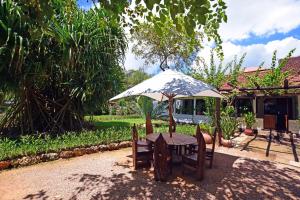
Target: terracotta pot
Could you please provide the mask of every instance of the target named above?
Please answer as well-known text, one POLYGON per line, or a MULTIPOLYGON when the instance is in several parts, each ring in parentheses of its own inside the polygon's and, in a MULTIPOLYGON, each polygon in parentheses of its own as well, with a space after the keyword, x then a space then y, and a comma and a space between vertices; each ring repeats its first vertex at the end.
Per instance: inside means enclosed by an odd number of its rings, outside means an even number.
POLYGON ((246 128, 244 132, 245 134, 249 136, 253 136, 253 130, 249 128, 246 128))
POLYGON ((223 138, 222 137, 221 142, 222 146, 230 148, 231 147, 233 147, 233 144, 231 140, 227 140, 223 138))
POLYGON ((206 144, 212 144, 212 139, 211 135, 207 133, 203 133, 203 136, 206 144))
POLYGON ((11 162, 9 161, 0 161, 0 170, 6 169, 10 167, 11 166, 11 162))

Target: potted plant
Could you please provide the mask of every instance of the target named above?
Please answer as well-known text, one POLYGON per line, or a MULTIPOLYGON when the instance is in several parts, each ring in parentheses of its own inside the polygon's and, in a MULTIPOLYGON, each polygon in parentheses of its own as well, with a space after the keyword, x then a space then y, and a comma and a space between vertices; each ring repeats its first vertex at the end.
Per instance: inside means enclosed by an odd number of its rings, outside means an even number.
POLYGON ((237 119, 234 114, 234 108, 231 106, 227 106, 225 110, 221 113, 221 117, 220 122, 222 133, 221 144, 226 147, 232 147, 233 145, 232 141, 231 139, 235 132, 238 128, 239 126, 239 122, 237 119))
POLYGON ((246 124, 246 128, 244 132, 247 135, 253 135, 253 131, 252 127, 253 125, 256 121, 254 114, 251 112, 249 112, 244 115, 244 120, 246 124))
POLYGON ((210 135, 214 134, 212 132, 212 127, 207 123, 201 123, 200 126, 200 128, 203 134, 204 139, 206 144, 212 144, 212 136, 210 135))

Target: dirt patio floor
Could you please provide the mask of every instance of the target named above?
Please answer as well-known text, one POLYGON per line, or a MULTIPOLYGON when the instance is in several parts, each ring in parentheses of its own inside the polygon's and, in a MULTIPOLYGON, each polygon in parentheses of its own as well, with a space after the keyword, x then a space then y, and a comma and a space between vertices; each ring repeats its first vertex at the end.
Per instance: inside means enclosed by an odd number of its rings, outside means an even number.
MULTIPOLYGON (((66 160, 59 160, 55 161, 22 168, 9 170, 0 172, 0 200, 23 199, 73 199, 146 199, 260 199, 300 199, 300 168, 268 161, 238 157, 229 154, 241 154, 239 149, 229 149, 221 147, 217 149, 215 157, 213 169, 206 169, 205 178, 202 182, 196 181, 192 174, 182 177, 180 165, 175 167, 173 174, 167 183, 155 182, 153 178, 153 171, 148 169, 133 170, 130 156, 131 152, 131 148, 101 153, 92 154, 66 160)), ((248 151, 242 153, 249 157, 253 157, 248 151)))

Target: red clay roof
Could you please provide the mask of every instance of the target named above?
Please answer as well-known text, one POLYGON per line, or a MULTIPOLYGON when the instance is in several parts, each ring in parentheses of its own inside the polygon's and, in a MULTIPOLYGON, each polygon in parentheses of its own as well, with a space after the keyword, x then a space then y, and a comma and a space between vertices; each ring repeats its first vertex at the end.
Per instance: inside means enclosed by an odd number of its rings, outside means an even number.
POLYGON ((289 71, 290 75, 288 78, 290 84, 293 85, 300 85, 300 56, 296 57, 293 57, 288 60, 287 64, 283 67, 282 71, 289 71))
MULTIPOLYGON (((300 56, 296 57, 293 57, 288 60, 287 64, 283 67, 282 71, 284 72, 289 71, 290 74, 288 78, 290 86, 291 85, 300 85, 300 56)), ((247 83, 247 76, 256 74, 256 70, 251 70, 247 69, 249 70, 245 70, 245 72, 240 75, 239 74, 238 81, 240 87, 241 87, 247 83)), ((262 77, 271 70, 269 69, 261 69, 259 72, 258 76, 261 77, 262 77)), ((227 81, 220 89, 223 90, 229 90, 233 89, 227 81)), ((251 67, 251 69, 257 68, 258 67, 251 67)))

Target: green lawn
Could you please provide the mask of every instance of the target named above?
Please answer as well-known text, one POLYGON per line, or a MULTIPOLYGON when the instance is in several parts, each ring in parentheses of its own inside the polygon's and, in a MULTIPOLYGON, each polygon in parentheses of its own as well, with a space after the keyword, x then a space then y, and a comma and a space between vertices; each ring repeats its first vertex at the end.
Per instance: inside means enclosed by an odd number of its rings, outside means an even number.
MULTIPOLYGON (((139 116, 124 116, 106 115, 100 115, 96 116, 91 116, 93 117, 88 116, 84 119, 94 122, 93 123, 98 129, 107 128, 114 128, 127 127, 131 127, 135 124, 138 126, 142 125, 145 123, 145 119, 139 116)), ((161 125, 167 125, 168 122, 160 120, 152 120, 152 122, 154 126, 161 125)))
MULTIPOLYGON (((54 137, 50 137, 49 135, 29 136, 23 136, 17 140, 5 138, 0 139, 0 160, 3 160, 28 155, 33 155, 41 153, 54 152, 66 149, 103 144, 108 144, 108 143, 125 141, 131 139, 131 127, 133 124, 137 124, 139 136, 141 137, 145 137, 145 129, 143 125, 146 122, 143 118, 135 116, 93 116, 92 121, 96 126, 96 130, 92 131, 83 131, 78 133, 72 132, 66 133, 62 135, 54 137)), ((160 120, 153 120, 154 128, 154 132, 158 133, 160 132, 168 132, 168 122, 160 120)), ((195 125, 177 125, 177 132, 190 135, 195 133, 195 125)), ((86 117, 86 121, 90 119, 90 117, 86 117)))

